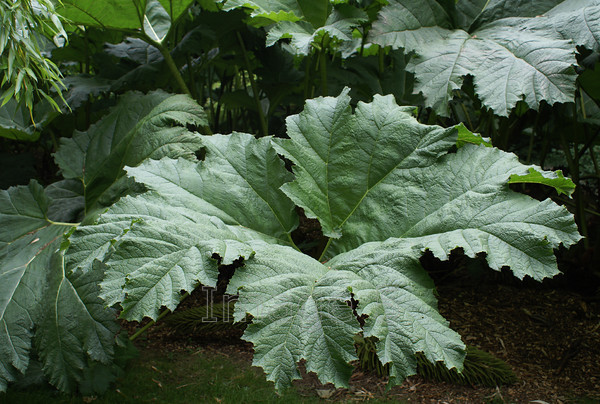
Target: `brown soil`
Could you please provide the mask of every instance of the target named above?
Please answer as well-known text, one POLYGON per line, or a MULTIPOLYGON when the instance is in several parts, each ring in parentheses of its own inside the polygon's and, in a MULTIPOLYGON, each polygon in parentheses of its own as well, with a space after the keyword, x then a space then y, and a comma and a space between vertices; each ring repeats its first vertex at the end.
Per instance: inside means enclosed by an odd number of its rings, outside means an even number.
MULTIPOLYGON (((450 321, 451 327, 461 334, 465 343, 479 347, 506 361, 513 369, 519 380, 515 385, 495 387, 465 386, 429 381, 415 375, 389 391, 385 391, 386 380, 374 374, 356 369, 352 377, 350 389, 338 389, 320 384, 314 374, 305 375, 303 379, 296 382, 297 388, 302 395, 323 397, 329 401, 360 401, 376 398, 425 403, 478 403, 482 402, 551 403, 582 402, 600 402, 600 301, 595 297, 585 297, 573 292, 519 282, 501 282, 498 278, 483 280, 470 278, 463 273, 448 280, 438 289, 440 312, 450 321)), ((147 346, 162 350, 166 348, 176 350, 201 348, 205 351, 214 351, 230 357, 241 358, 250 366, 253 346, 239 339, 241 330, 200 335, 190 339, 189 333, 178 333, 165 326, 151 330, 146 339, 147 346)), ((205 303, 207 294, 201 291, 195 293, 182 304, 184 308, 205 303)))

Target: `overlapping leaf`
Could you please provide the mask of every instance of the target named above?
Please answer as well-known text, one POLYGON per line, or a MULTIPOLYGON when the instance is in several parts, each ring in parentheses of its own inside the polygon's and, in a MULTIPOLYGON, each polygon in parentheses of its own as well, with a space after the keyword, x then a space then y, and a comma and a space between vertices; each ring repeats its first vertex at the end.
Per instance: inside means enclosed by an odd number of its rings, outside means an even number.
MULTIPOLYGON (((332 238, 328 256, 355 248, 366 242, 386 239, 392 237, 414 238, 415 245, 432 250, 437 257, 445 258, 453 248, 462 247, 469 256, 486 251, 489 265, 497 269, 508 264, 519 278, 529 275, 538 280, 558 273, 553 252, 561 242, 569 246, 580 239, 571 215, 563 208, 548 200, 541 202, 509 190, 507 186, 510 175, 527 175, 529 167, 519 163, 515 155, 483 146, 465 145, 453 154, 445 154, 458 138, 455 130, 421 125, 402 107, 398 107, 391 96, 376 96, 371 104, 359 103, 353 115, 349 97, 344 93, 336 98, 322 98, 310 101, 302 113, 287 120, 290 139, 277 141, 277 149, 295 163, 296 180, 281 189, 310 216, 319 219, 325 235, 332 238)), ((544 177, 553 177, 551 173, 543 173, 544 177)))
POLYGON ((84 184, 86 212, 90 212, 99 207, 111 205, 131 185, 123 178, 125 165, 132 166, 138 165, 147 158, 157 159, 167 156, 174 158, 181 157, 194 158, 193 152, 200 147, 199 135, 189 130, 186 125, 206 126, 206 118, 202 109, 189 97, 182 95, 172 95, 162 92, 154 92, 147 95, 136 93, 125 94, 116 108, 85 132, 78 132, 71 139, 61 138, 61 147, 54 157, 66 179, 78 179, 84 184))
POLYGON ((0 354, 0 389, 4 390, 9 382, 14 380, 16 372, 25 372, 29 359, 34 325, 38 329, 39 354, 44 361, 44 368, 49 380, 62 390, 71 390, 89 374, 88 364, 95 362, 111 362, 116 330, 113 313, 104 310, 98 294, 103 272, 94 268, 94 257, 65 269, 62 264, 51 264, 62 255, 58 251, 64 233, 73 227, 90 212, 108 200, 106 193, 118 198, 120 192, 131 192, 133 181, 123 176, 122 168, 125 164, 136 165, 148 157, 183 156, 192 159, 200 144, 199 137, 184 126, 206 124, 202 109, 187 97, 154 93, 149 95, 129 94, 123 98, 129 105, 119 107, 86 132, 65 141, 55 156, 66 178, 44 189, 33 180, 28 186, 14 187, 0 193, 0 354), (52 310, 41 312, 39 307, 50 306, 52 310), (43 298, 40 293, 47 290, 43 298))
POLYGON ((290 243, 289 233, 297 226, 297 217, 293 205, 278 188, 291 178, 267 138, 257 141, 248 134, 236 134, 229 136, 215 136, 204 138, 207 154, 205 162, 195 163, 185 160, 172 160, 148 161, 139 167, 127 169, 131 175, 153 191, 140 196, 123 199, 102 216, 96 225, 83 227, 72 236, 69 258, 76 265, 89 268, 94 259, 106 260, 109 267, 103 286, 103 296, 109 304, 123 302, 124 316, 129 319, 140 319, 146 316, 155 318, 161 306, 174 308, 180 300, 180 290, 191 291, 199 283, 215 286, 217 278, 217 260, 212 257, 217 253, 224 265, 240 257, 250 258, 253 253, 245 241, 258 239, 284 244, 290 243), (115 246, 117 251, 110 255, 115 246))
POLYGON ((598 18, 587 21, 586 17, 595 17, 597 10, 595 4, 581 9, 576 6, 576 1, 567 0, 552 8, 558 1, 540 2, 527 7, 530 18, 513 17, 515 8, 512 1, 498 1, 488 4, 468 32, 461 29, 452 29, 451 19, 435 1, 395 0, 382 10, 371 32, 372 43, 416 52, 406 69, 414 73, 417 80, 415 91, 424 93, 428 105, 441 115, 449 115, 448 102, 453 96, 453 92, 461 88, 465 76, 472 74, 477 94, 485 105, 499 115, 507 116, 518 101, 523 100, 533 109, 537 109, 542 99, 550 104, 573 101, 576 75, 572 67, 575 63, 573 43, 595 48, 598 44, 590 33, 599 32, 598 18), (536 12, 548 12, 538 18, 536 12))

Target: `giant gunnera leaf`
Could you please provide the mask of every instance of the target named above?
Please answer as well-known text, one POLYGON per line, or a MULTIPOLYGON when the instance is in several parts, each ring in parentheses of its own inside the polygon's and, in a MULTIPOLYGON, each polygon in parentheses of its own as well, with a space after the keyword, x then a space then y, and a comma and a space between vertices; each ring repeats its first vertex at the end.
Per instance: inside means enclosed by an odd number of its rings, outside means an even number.
POLYGON ((175 308, 183 294, 200 284, 215 286, 220 265, 243 259, 228 286, 228 293, 239 294, 235 319, 252 318, 243 338, 255 344, 254 364, 263 368, 278 390, 300 377, 298 362, 305 360, 307 371, 314 371, 322 382, 346 387, 356 355, 352 338, 358 333, 377 340, 377 354, 383 363, 390 363, 390 384, 396 384, 416 371, 415 353, 423 352, 430 362, 443 361, 447 367, 461 369, 465 354, 463 342, 438 313, 431 280, 420 265, 419 258, 426 249, 443 259, 457 247, 470 256, 484 252, 492 269, 508 265, 518 277, 541 279, 558 273, 552 250, 562 244, 569 246, 580 239, 571 213, 549 200, 539 201, 509 189, 510 181, 546 183, 567 194, 571 184, 563 176, 520 164, 515 156, 491 147, 463 127, 445 129, 421 124, 412 116, 414 108, 397 106, 392 96, 375 96, 371 103, 359 103, 353 110, 347 88, 340 96, 309 100, 302 113, 287 118, 288 139, 255 138, 248 134, 235 133, 201 138, 206 152, 203 162, 165 158, 125 169, 129 176, 149 189, 146 193, 121 199, 92 225, 82 226, 70 237, 71 246, 66 257, 80 270, 102 263, 106 270, 101 293, 107 305, 121 307, 125 319, 157 318, 161 307, 175 308), (302 253, 289 235, 298 225, 294 204, 321 223, 323 234, 330 238, 319 260, 302 253), (278 153, 293 162, 292 176, 278 153))
POLYGON ((576 74, 574 70, 576 46, 584 46, 592 50, 598 50, 598 33, 600 29, 600 1, 552 0, 532 2, 509 0, 497 0, 485 2, 459 2, 457 8, 459 25, 469 22, 470 26, 455 27, 452 13, 435 0, 393 0, 381 10, 370 32, 370 43, 404 49, 406 53, 415 52, 406 69, 416 74, 415 92, 421 92, 425 97, 427 106, 444 116, 449 116, 449 101, 462 86, 465 76, 472 75, 476 93, 486 107, 491 108, 495 114, 507 116, 519 100, 523 100, 533 109, 538 109, 541 100, 550 104, 573 102, 576 74))

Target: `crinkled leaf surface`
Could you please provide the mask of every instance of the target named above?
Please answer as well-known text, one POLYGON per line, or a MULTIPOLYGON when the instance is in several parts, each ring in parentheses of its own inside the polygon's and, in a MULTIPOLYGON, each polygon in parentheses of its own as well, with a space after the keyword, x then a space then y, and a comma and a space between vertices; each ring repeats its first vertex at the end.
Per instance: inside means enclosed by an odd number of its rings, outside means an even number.
POLYGON ((42 303, 39 291, 44 288, 46 281, 46 274, 52 255, 60 243, 60 239, 65 229, 58 226, 52 226, 43 229, 31 235, 27 235, 12 243, 0 249, 0 391, 5 391, 8 383, 16 380, 17 371, 24 374, 28 366, 32 341, 34 324, 40 319, 42 303))
POLYGON ((187 129, 186 125, 206 126, 206 118, 202 108, 186 95, 172 95, 159 91, 145 95, 138 93, 127 93, 110 113, 84 132, 78 132, 71 138, 62 138, 60 147, 54 158, 66 179, 79 179, 84 186, 86 210, 88 213, 99 206, 108 206, 131 185, 123 178, 125 165, 132 166, 138 165, 147 158, 159 159, 166 156, 174 158, 181 157, 194 158, 194 153, 200 146, 199 135, 187 129))
POLYGON ((44 371, 51 383, 63 391, 75 391, 77 384, 84 378, 84 370, 89 367, 88 360, 109 364, 113 357, 117 334, 120 328, 115 319, 115 312, 105 308, 102 300, 98 297, 99 283, 104 273, 98 264, 93 271, 66 274, 63 254, 54 254, 48 273, 48 285, 42 303, 46 309, 36 337, 39 354, 44 363, 44 371))
MULTIPOLYGON (((417 81, 414 91, 423 93, 429 106, 443 116, 449 115, 448 102, 453 96, 453 92, 461 87, 465 76, 472 74, 477 94, 485 105, 499 115, 507 116, 519 100, 524 100, 532 109, 538 109, 541 99, 551 104, 558 102, 573 102, 576 75, 572 66, 576 64, 574 56, 575 50, 566 24, 573 19, 569 13, 556 11, 540 17, 524 18, 511 17, 511 12, 502 12, 504 8, 489 12, 484 22, 476 30, 467 32, 461 29, 452 29, 451 19, 435 1, 395 0, 381 10, 371 32, 371 41, 382 46, 390 46, 416 52, 416 56, 408 63, 407 70, 415 74, 417 81)), ((550 6, 531 7, 532 13, 550 6)))
POLYGON ((217 284, 217 261, 211 256, 218 253, 223 264, 229 264, 239 257, 251 258, 253 251, 245 242, 256 238, 275 243, 289 244, 289 233, 298 225, 293 203, 278 189, 282 184, 291 179, 267 138, 257 141, 250 135, 237 133, 229 136, 217 135, 203 138, 207 153, 205 162, 196 163, 181 159, 148 160, 138 168, 128 168, 130 175, 153 191, 140 196, 124 198, 102 215, 96 225, 81 227, 71 238, 72 246, 69 250, 70 261, 82 268, 89 268, 94 259, 105 260, 110 267, 102 286, 104 299, 111 305, 123 301, 124 317, 139 320, 145 316, 156 318, 161 305, 174 309, 179 301, 181 290, 191 291, 199 282, 208 286, 217 284), (114 246, 119 248, 111 255, 114 246))
POLYGON ((597 52, 600 50, 600 0, 565 0, 550 10, 540 18, 536 18, 532 22, 533 29, 543 29, 548 25, 558 32, 566 39, 571 39, 576 45, 580 45, 597 52))
POLYGON ((445 154, 457 140, 456 130, 419 124, 410 114, 410 109, 396 106, 391 96, 376 96, 371 104, 359 103, 353 114, 346 91, 337 98, 327 97, 309 101, 301 114, 288 118, 288 140, 276 140, 278 151, 293 161, 296 180, 283 186, 282 190, 310 216, 319 219, 325 235, 333 237, 327 256, 355 248, 366 242, 386 239, 392 237, 413 238, 422 249, 431 249, 437 257, 445 258, 453 248, 462 247, 469 256, 486 251, 489 265, 496 270, 508 264, 518 278, 529 275, 538 280, 558 273, 553 251, 561 242, 568 246, 580 239, 571 213, 549 200, 541 202, 510 190, 507 186, 511 175, 526 175, 529 167, 519 163, 515 155, 483 146, 465 145, 452 154, 445 154))
POLYGON ((14 187, 0 191, 0 391, 5 391, 8 382, 15 381, 15 371, 24 373, 28 366, 33 326, 40 316, 40 304, 41 296, 38 292, 44 287, 47 270, 52 255, 60 243, 60 239, 69 226, 60 224, 53 224, 47 220, 48 207, 51 203, 41 186, 33 180, 28 186, 14 187))
POLYGON ((243 337, 255 345, 254 365, 262 367, 278 389, 288 386, 292 380, 301 378, 296 365, 302 359, 306 359, 306 369, 317 373, 322 384, 330 382, 339 387, 347 386, 352 369, 348 362, 356 360, 353 336, 361 330, 347 303, 353 296, 359 300, 358 314, 369 314, 364 335, 379 337, 378 354, 383 363, 391 363, 391 386, 416 372, 415 352, 422 351, 433 361, 444 360, 447 366, 461 368, 464 357, 464 348, 459 335, 450 329, 447 323, 437 312, 432 283, 419 264, 420 251, 413 249, 411 243, 396 242, 370 243, 323 264, 288 247, 252 243, 257 255, 235 273, 229 287, 229 293, 239 293, 235 316, 238 321, 250 313, 253 318, 243 337))

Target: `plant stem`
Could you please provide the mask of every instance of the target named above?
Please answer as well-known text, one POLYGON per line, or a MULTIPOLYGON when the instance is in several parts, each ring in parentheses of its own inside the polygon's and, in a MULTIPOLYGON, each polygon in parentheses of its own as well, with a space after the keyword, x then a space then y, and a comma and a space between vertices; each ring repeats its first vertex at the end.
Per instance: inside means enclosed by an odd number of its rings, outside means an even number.
POLYGON ((76 227, 80 225, 80 223, 59 222, 56 222, 46 218, 46 220, 49 224, 53 225, 62 226, 67 226, 76 227))
MULTIPOLYGON (((157 318, 156 320, 152 320, 143 327, 136 332, 130 337, 130 341, 134 341, 136 339, 146 331, 160 320, 170 313, 171 313, 171 310, 167 309, 165 309, 157 318)), ((190 294, 189 292, 186 292, 181 299, 180 302, 187 298, 190 294)))
MULTIPOLYGON (((579 182, 580 178, 578 161, 575 161, 572 155, 567 142, 563 133, 559 132, 561 147, 566 158, 573 181, 576 185, 576 188, 573 196, 575 201, 575 205, 576 211, 575 215, 578 221, 581 233, 584 238, 584 245, 586 249, 589 248, 589 243, 586 218, 585 213, 585 208, 583 198, 581 194, 581 188, 579 182)), ((575 147, 575 153, 577 157, 576 145, 575 147)))
POLYGON ((294 248, 298 251, 301 252, 300 248, 296 245, 292 238, 290 233, 287 233, 287 236, 293 248, 294 248))
POLYGON ((327 79, 327 67, 326 60, 327 56, 326 52, 326 48, 328 45, 328 35, 324 35, 323 39, 321 43, 321 48, 319 51, 319 67, 321 83, 321 96, 327 96, 328 92, 327 79))
POLYGON ((240 45, 242 50, 244 60, 248 74, 251 87, 253 94, 254 99, 257 107, 261 129, 261 136, 268 136, 268 127, 262 107, 259 96, 258 88, 256 84, 254 79, 254 75, 251 67, 246 49, 241 35, 238 30, 236 33, 240 45))
POLYGON ((311 71, 310 67, 312 63, 312 51, 310 54, 305 57, 305 67, 304 88, 304 100, 305 100, 309 98, 310 88, 310 81, 311 71))
POLYGON ((189 80, 191 88, 192 96, 197 102, 198 100, 198 96, 196 90, 196 85, 192 68, 192 59, 189 53, 187 53, 187 58, 188 72, 189 80))
POLYGON ((170 53, 168 49, 163 45, 153 41, 149 42, 156 47, 161 53, 172 75, 177 82, 181 90, 192 98, 192 94, 185 82, 170 53))
MULTIPOLYGON (((152 45, 158 49, 163 57, 171 73, 177 82, 182 91, 186 94, 192 98, 194 98, 191 92, 186 84, 169 51, 162 43, 156 42, 151 39, 145 35, 143 35, 139 38, 152 45)), ((201 127, 202 131, 205 135, 213 135, 211 130, 208 125, 201 127)))
POLYGON ((319 262, 322 262, 327 251, 331 243, 332 239, 333 238, 328 238, 327 242, 320 255, 318 259, 319 262))

